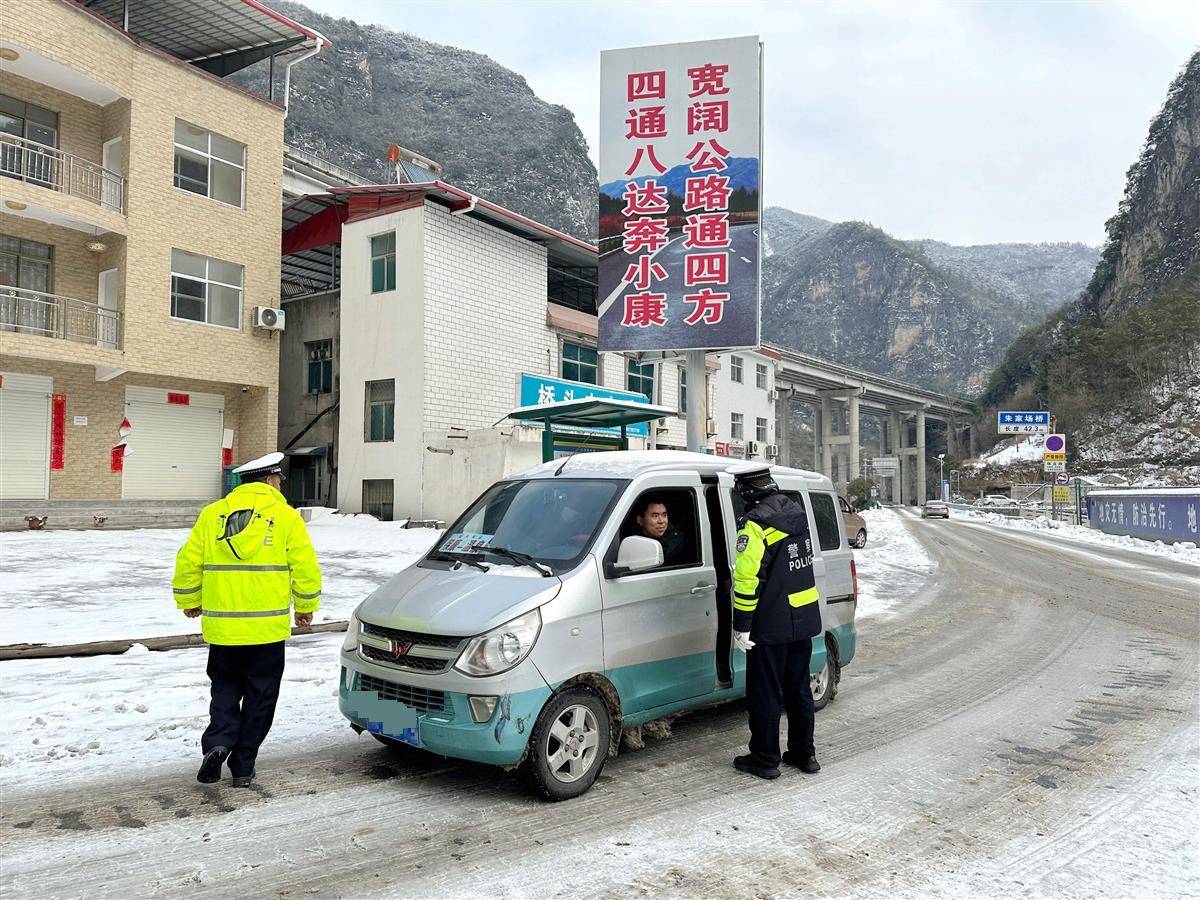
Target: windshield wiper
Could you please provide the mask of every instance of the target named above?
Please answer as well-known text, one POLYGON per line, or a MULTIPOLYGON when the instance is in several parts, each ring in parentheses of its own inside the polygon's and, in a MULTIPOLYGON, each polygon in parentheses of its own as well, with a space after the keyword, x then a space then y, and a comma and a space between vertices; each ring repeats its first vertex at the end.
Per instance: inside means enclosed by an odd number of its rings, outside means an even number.
POLYGON ((453 562, 456 569, 465 563, 486 572, 490 571, 490 567, 485 565, 477 559, 471 558, 464 555, 454 555, 441 551, 437 551, 430 554, 430 558, 449 561, 453 562))
POLYGON ((493 553, 510 559, 521 564, 530 566, 542 574, 543 577, 552 577, 553 573, 551 569, 538 561, 530 555, 502 547, 489 546, 484 548, 485 552, 493 553))

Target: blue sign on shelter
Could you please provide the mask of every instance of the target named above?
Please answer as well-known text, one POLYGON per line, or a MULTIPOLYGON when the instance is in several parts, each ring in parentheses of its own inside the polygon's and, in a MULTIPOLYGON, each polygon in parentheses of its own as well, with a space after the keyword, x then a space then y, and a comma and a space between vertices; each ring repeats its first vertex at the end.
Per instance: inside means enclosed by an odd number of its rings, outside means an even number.
MULTIPOLYGON (((592 397, 642 403, 650 403, 646 396, 639 393, 614 389, 542 375, 523 373, 519 377, 517 404, 522 407, 573 400, 579 400, 592 397)), ((645 422, 628 426, 627 435, 644 438, 648 437, 648 427, 645 422)), ((619 434, 619 428, 596 429, 594 433, 619 434)))

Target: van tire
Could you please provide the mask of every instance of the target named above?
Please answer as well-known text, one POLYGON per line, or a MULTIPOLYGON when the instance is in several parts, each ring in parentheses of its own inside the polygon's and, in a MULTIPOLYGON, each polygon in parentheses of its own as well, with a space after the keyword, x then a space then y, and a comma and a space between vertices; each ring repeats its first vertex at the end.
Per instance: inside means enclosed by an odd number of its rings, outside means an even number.
POLYGON ((555 802, 580 796, 590 788, 602 770, 607 759, 611 740, 610 714, 603 699, 589 687, 576 685, 552 697, 542 710, 532 731, 523 767, 523 773, 533 789, 544 799, 555 802), (586 759, 583 770, 573 779, 569 768, 572 761, 569 755, 559 769, 561 776, 554 771, 553 760, 565 746, 563 739, 568 733, 573 741, 582 739, 581 751, 586 759))
POLYGON ((836 644, 827 634, 825 638, 826 648, 826 667, 822 674, 824 675, 824 689, 819 697, 814 688, 814 710, 818 711, 824 708, 835 699, 838 691, 838 684, 840 680, 840 666, 837 655, 836 644))

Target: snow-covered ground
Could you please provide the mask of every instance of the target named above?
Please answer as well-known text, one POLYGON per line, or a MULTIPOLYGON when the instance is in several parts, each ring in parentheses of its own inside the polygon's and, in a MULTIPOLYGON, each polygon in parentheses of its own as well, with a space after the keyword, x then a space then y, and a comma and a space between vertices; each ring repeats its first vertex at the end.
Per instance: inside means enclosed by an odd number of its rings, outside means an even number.
POLYGON ((866 548, 854 551, 859 587, 858 617, 866 619, 895 613, 904 600, 912 596, 933 573, 937 566, 904 524, 902 517, 890 508, 864 510, 861 514, 867 522, 868 541, 866 548))
POLYGON ((1022 461, 1041 461, 1043 457, 1043 435, 1032 435, 1024 438, 1017 438, 1011 441, 1003 441, 990 451, 980 456, 972 468, 981 469, 987 466, 1003 466, 1022 461))
POLYGON ((1124 535, 1112 535, 1084 526, 1052 520, 1045 516, 1038 516, 1034 518, 1018 518, 977 510, 963 509, 952 507, 952 518, 974 523, 993 525, 1033 533, 1051 534, 1056 538, 1086 544, 1112 547, 1124 550, 1164 556, 1200 566, 1200 550, 1194 542, 1184 542, 1170 544, 1159 541, 1152 542, 1124 535))
MULTIPOLYGON (((176 553, 187 537, 186 529, 136 529, 124 531, 29 531, 0 533, 0 643, 64 644, 107 639, 138 638, 200 632, 199 620, 188 619, 177 610, 170 587, 176 553)), ((324 574, 323 596, 315 622, 344 619, 369 592, 425 552, 438 534, 434 529, 405 529, 400 522, 381 523, 369 516, 327 515, 315 519, 308 527, 324 574)))
MULTIPOLYGON (((7 788, 111 776, 114 767, 151 773, 194 763, 207 719, 208 691, 204 648, 152 653, 139 645, 123 655, 4 662, 0 682, 0 779, 7 788)), ((3 534, 4 642, 34 640, 55 642, 187 632, 195 626, 175 610, 168 589, 174 552, 185 533, 149 529, 123 532, 51 532, 3 534), (46 554, 59 560, 45 584, 36 575, 46 554)), ((319 520, 310 527, 326 575, 325 617, 344 618, 367 591, 414 560, 436 536, 434 531, 409 530, 368 519, 338 516, 319 520)), ((263 757, 301 746, 312 750, 355 739, 335 707, 342 633, 298 637, 289 642, 280 705, 263 757)), ((934 565, 894 511, 867 510, 868 548, 855 551, 860 590, 859 617, 893 614, 933 571, 934 565)))

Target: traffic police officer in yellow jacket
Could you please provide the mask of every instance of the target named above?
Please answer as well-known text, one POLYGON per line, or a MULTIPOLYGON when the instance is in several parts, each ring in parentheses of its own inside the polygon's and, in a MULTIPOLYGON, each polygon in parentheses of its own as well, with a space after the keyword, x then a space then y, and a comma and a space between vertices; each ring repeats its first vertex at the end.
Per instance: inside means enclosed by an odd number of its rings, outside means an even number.
POLYGON ((202 783, 216 783, 227 758, 235 787, 248 787, 253 779, 258 749, 271 728, 284 667, 284 643, 291 633, 291 607, 298 626, 310 625, 321 595, 321 572, 302 518, 280 494, 283 454, 276 451, 235 469, 242 483, 222 499, 207 506, 199 516, 185 545, 178 552, 172 586, 177 606, 190 618, 202 617, 203 638, 209 645, 207 672, 211 681, 210 723, 201 740, 203 759, 197 778, 202 783))
POLYGON ((748 754, 734 758, 737 770, 768 779, 778 778, 780 760, 811 774, 819 771, 814 742, 814 708, 809 671, 813 638, 822 633, 819 597, 813 571, 813 550, 804 503, 780 492, 767 467, 747 467, 735 472, 735 488, 746 506, 738 537, 734 584, 734 646, 747 652, 746 690, 751 735, 748 754), (779 740, 781 709, 788 715, 788 749, 781 757, 779 740))

